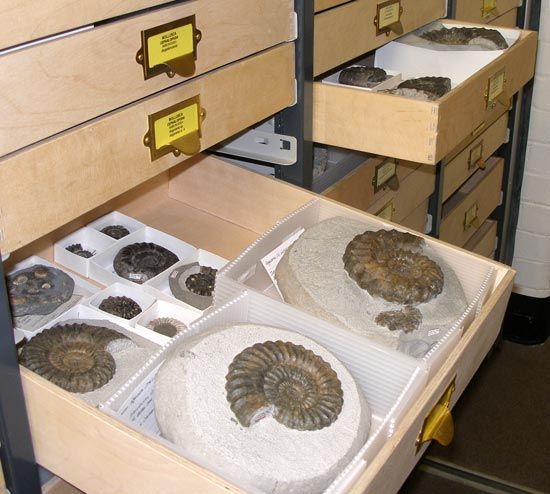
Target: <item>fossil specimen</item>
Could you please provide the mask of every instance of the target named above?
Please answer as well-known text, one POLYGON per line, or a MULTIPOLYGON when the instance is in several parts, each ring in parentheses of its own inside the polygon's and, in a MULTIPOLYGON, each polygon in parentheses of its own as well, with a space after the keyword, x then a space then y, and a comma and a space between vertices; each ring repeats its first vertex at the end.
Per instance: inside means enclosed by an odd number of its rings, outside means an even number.
POLYGON ((107 349, 108 344, 117 339, 127 339, 124 335, 104 327, 85 324, 67 324, 55 326, 40 333, 31 339, 22 349, 20 357, 21 364, 66 390, 75 393, 87 393, 99 388, 108 383, 115 374, 116 366, 114 359, 107 349))
POLYGON ((197 262, 192 263, 180 266, 171 272, 169 278, 169 286, 172 293, 177 299, 201 309, 205 309, 212 304, 212 293, 214 289, 217 270, 207 266, 202 266, 197 262))
POLYGON ((338 80, 339 83, 349 85, 364 87, 371 87, 387 79, 387 75, 386 71, 380 68, 361 66, 352 66, 341 71, 338 80))
POLYGON ((128 320, 136 316, 142 312, 141 306, 131 298, 124 296, 109 296, 102 301, 99 306, 99 309, 103 311, 128 320))
POLYGON ((430 100, 435 100, 441 97, 451 90, 451 80, 446 77, 433 77, 430 76, 413 79, 409 79, 402 82, 397 86, 398 90, 402 89, 414 90, 426 94, 426 97, 430 100))
POLYGON ((122 248, 114 258, 113 265, 115 272, 120 276, 136 283, 141 284, 154 277, 174 264, 179 260, 177 256, 167 249, 154 243, 146 242, 141 242, 128 245, 122 248))
POLYGON ((195 273, 188 276, 185 281, 185 284, 188 290, 196 294, 203 296, 211 296, 215 285, 215 277, 218 270, 207 266, 201 266, 199 273, 195 273))
POLYGON ((74 290, 74 280, 68 275, 59 269, 42 265, 36 265, 31 267, 22 269, 7 277, 7 284, 12 310, 14 316, 33 315, 44 315, 49 314, 71 298, 74 290))
POLYGON ((503 36, 498 30, 476 27, 462 27, 443 28, 422 33, 419 37, 438 44, 449 45, 477 45, 489 50, 500 50, 508 48, 508 44, 503 36))
POLYGON ((101 229, 100 232, 113 238, 117 240, 124 237, 130 233, 128 229, 122 225, 110 225, 101 229))
POLYGON ((226 377, 226 395, 231 407, 241 425, 248 427, 268 415, 272 415, 275 420, 291 429, 302 430, 318 430, 328 426, 336 420, 343 406, 343 393, 340 381, 331 366, 320 357, 302 346, 278 340, 259 343, 245 349, 233 359, 226 377))
POLYGON ((165 336, 172 337, 178 333, 186 328, 186 325, 182 322, 176 319, 167 317, 161 317, 153 320, 148 323, 146 327, 149 329, 165 336))
POLYGON ((66 247, 66 250, 74 254, 84 258, 88 258, 92 257, 95 253, 95 252, 88 250, 84 249, 80 243, 76 243, 78 244, 73 244, 66 247))
POLYGON ((382 326, 386 326, 391 331, 401 330, 407 333, 416 330, 422 322, 422 314, 417 308, 407 305, 402 310, 385 311, 378 314, 375 320, 376 323, 382 326))
POLYGON ((365 289, 373 296, 378 296, 390 302, 405 304, 416 304, 428 301, 435 297, 443 291, 444 277, 441 268, 433 261, 426 256, 418 253, 423 243, 422 239, 413 235, 396 231, 378 230, 380 231, 367 231, 355 237, 347 246, 343 257, 344 267, 350 276, 361 288, 365 289))

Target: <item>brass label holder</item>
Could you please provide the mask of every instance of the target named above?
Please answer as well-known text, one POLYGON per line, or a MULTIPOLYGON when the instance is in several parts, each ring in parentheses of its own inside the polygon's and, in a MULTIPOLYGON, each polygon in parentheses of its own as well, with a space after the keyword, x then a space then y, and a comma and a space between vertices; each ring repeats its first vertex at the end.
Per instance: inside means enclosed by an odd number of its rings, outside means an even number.
POLYGON ((506 82, 505 67, 489 78, 487 88, 485 92, 486 106, 488 108, 495 108, 497 100, 498 101, 505 106, 508 106, 509 104, 506 97, 503 94, 505 90, 506 82))
POLYGON ((403 8, 401 5, 401 0, 388 0, 381 3, 377 4, 377 12, 373 22, 376 28, 376 36, 378 36, 385 33, 388 37, 392 32, 397 35, 402 35, 404 31, 401 21, 401 17, 403 13, 403 8))
POLYGON ((143 66, 144 80, 166 73, 171 79, 176 74, 185 77, 193 76, 196 70, 197 46, 202 38, 202 33, 196 27, 195 15, 194 15, 151 28, 141 32, 141 46, 136 55, 136 62, 143 66))
POLYGON ((144 145, 150 149, 151 162, 167 154, 172 153, 177 157, 181 154, 191 156, 198 153, 201 148, 201 129, 202 123, 206 116, 205 110, 201 108, 199 96, 195 96, 148 116, 149 129, 143 140, 144 145))
POLYGON ((385 159, 383 162, 376 166, 374 176, 372 180, 372 185, 375 193, 382 189, 390 188, 391 190, 396 191, 399 189, 399 180, 397 174, 397 167, 398 161, 394 159, 385 159))
POLYGON ((476 202, 465 211, 464 218, 464 222, 463 226, 465 232, 471 227, 479 228, 480 224, 479 218, 478 216, 479 206, 477 202, 476 202))
POLYGON ((455 383, 456 376, 447 388, 438 402, 424 420, 421 430, 416 440, 416 453, 419 452, 423 444, 429 441, 434 440, 445 447, 451 443, 454 436, 454 424, 450 409, 450 403, 452 395, 456 387, 455 383))
POLYGON ((394 200, 391 200, 383 206, 375 215, 376 216, 382 219, 389 221, 393 221, 393 219, 395 211, 395 207, 393 201, 394 200))
POLYGON ((472 147, 469 154, 468 163, 468 171, 476 168, 485 169, 486 165, 485 161, 483 157, 484 144, 482 139, 476 146, 472 147))
POLYGON ((494 12, 497 8, 497 0, 482 0, 482 5, 481 9, 482 17, 486 17, 494 13, 494 12))

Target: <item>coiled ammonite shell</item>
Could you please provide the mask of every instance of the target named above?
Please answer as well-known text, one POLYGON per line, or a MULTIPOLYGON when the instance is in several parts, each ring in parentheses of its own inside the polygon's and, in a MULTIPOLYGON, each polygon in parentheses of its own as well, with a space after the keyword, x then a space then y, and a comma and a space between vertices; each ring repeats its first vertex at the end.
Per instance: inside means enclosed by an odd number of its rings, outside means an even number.
POLYGON ((344 267, 348 274, 362 289, 366 289, 372 296, 378 296, 388 301, 403 304, 416 304, 428 301, 441 293, 443 289, 444 279, 443 273, 439 265, 424 255, 417 252, 423 244, 423 240, 419 237, 394 230, 389 231, 380 230, 378 231, 368 231, 355 237, 347 246, 343 257, 344 267))
POLYGON ((386 71, 380 68, 361 66, 352 66, 341 71, 338 78, 339 84, 352 85, 362 87, 370 87, 387 79, 387 75, 386 71))
POLYGON ((74 254, 84 258, 89 258, 91 257, 96 253, 91 251, 84 249, 80 243, 76 243, 78 244, 73 244, 66 247, 66 250, 74 254))
POLYGON ((56 268, 43 265, 35 265, 31 267, 22 269, 7 277, 7 285, 13 316, 36 315, 46 315, 51 313, 71 298, 74 290, 74 280, 64 272, 56 268))
POLYGON ((508 48, 508 44, 503 36, 498 30, 476 27, 455 27, 451 28, 443 28, 422 33, 420 37, 432 42, 445 45, 478 45, 490 50, 498 50, 508 48))
POLYGON ((291 429, 302 430, 318 430, 328 426, 336 420, 343 406, 343 393, 340 381, 331 366, 320 357, 300 345, 278 340, 259 343, 245 349, 235 357, 230 365, 226 380, 227 399, 240 424, 248 427, 268 415, 272 415, 275 420, 291 429))
POLYGON ((117 240, 124 237, 130 233, 128 229, 122 225, 110 225, 101 229, 100 232, 113 238, 117 240))
POLYGON ((74 393, 85 393, 93 391, 107 384, 115 374, 116 366, 114 358, 107 350, 107 345, 117 339, 126 339, 126 337, 116 331, 103 327, 84 324, 67 324, 55 326, 42 332, 35 336, 23 347, 20 357, 21 364, 64 389, 74 393))
POLYGON ((422 313, 416 308, 408 305, 402 309, 382 312, 376 316, 375 321, 379 325, 388 327, 389 331, 396 331, 400 330, 406 333, 416 330, 422 322, 422 313))
POLYGON ((183 330, 187 327, 184 323, 176 319, 167 317, 160 317, 162 318, 157 318, 149 322, 146 327, 151 330, 158 333, 168 337, 173 337, 179 332, 183 330))
POLYGON ((136 283, 141 284, 151 279, 174 264, 179 260, 177 256, 166 248, 151 242, 141 242, 128 245, 122 248, 114 258, 113 265, 115 272, 120 276, 136 283))
POLYGON ((99 309, 103 311, 128 320, 136 316, 142 312, 141 306, 131 298, 124 296, 109 296, 102 301, 99 306, 99 309))
POLYGON ((211 296, 214 289, 217 270, 207 266, 200 266, 200 273, 195 273, 188 276, 185 281, 185 284, 188 290, 202 296, 211 296))

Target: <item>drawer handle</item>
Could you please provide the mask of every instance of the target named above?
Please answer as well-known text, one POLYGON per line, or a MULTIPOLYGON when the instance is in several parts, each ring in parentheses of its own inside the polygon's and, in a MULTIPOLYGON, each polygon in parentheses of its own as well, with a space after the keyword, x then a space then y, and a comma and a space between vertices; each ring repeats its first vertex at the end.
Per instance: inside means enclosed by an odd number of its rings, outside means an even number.
POLYGON ((403 12, 403 8, 401 5, 401 0, 388 0, 381 3, 377 4, 377 12, 373 22, 376 28, 376 36, 385 33, 388 37, 392 32, 397 35, 402 35, 404 31, 401 21, 401 16, 403 12))
POLYGON ((479 228, 480 224, 478 214, 479 206, 477 202, 470 207, 466 210, 464 218, 464 231, 467 231, 471 227, 479 228))
POLYGON ((505 90, 507 81, 506 77, 505 68, 503 68, 488 79, 487 86, 485 91, 486 107, 491 109, 495 108, 497 102, 501 103, 503 106, 508 108, 510 104, 509 99, 505 94, 505 90))
POLYGON ((455 378, 447 388, 438 402, 425 419, 421 430, 416 440, 416 452, 418 453, 424 443, 433 440, 444 446, 449 445, 454 437, 454 424, 450 409, 450 403, 451 397, 455 389, 455 378))
POLYGON ((497 8, 497 0, 482 0, 482 5, 481 9, 482 17, 486 17, 494 12, 497 8))
POLYGON ((471 170, 477 168, 484 170, 486 167, 486 163, 483 157, 483 151, 484 145, 482 140, 474 147, 470 151, 468 162, 468 170, 471 170))
POLYGON ((196 96, 148 116, 149 128, 143 139, 144 145, 150 149, 152 161, 172 152, 177 158, 182 153, 188 156, 196 155, 201 149, 201 131, 202 123, 206 116, 206 110, 200 106, 200 96, 196 96))
POLYGON ((391 200, 379 210, 375 215, 376 216, 382 219, 389 221, 393 221, 394 214, 396 209, 394 205, 393 200, 391 200))
POLYGON ((394 191, 399 190, 400 183, 397 174, 397 167, 398 161, 394 159, 385 159, 383 162, 376 166, 375 172, 372 180, 372 184, 375 195, 379 190, 389 188, 394 191))
POLYGON ((197 46, 202 38, 202 32, 196 28, 195 16, 194 15, 151 28, 141 32, 141 46, 136 55, 136 62, 143 66, 144 80, 166 73, 171 79, 176 74, 186 78, 196 74, 197 46))

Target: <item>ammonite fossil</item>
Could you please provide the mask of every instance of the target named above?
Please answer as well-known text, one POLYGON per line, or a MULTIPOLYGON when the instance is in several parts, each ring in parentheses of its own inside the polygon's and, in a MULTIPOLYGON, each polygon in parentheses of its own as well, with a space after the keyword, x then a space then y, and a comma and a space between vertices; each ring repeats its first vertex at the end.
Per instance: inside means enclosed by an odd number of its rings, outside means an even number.
POLYGON ((355 237, 347 246, 343 257, 344 267, 348 274, 362 289, 366 289, 371 295, 380 297, 388 301, 403 304, 416 304, 428 301, 440 294, 443 290, 444 280, 443 272, 437 263, 418 252, 424 241, 419 237, 394 230, 389 231, 380 230, 378 231, 368 231, 355 237))
POLYGON ((170 273, 169 280, 169 285, 171 292, 177 299, 194 306, 199 309, 203 310, 210 306, 212 302, 212 295, 215 285, 216 269, 206 266, 201 266, 197 261, 189 264, 179 266, 170 273))
POLYGON ((184 323, 176 319, 167 317, 161 317, 153 320, 148 323, 146 327, 151 330, 158 333, 168 337, 173 337, 179 332, 183 330, 187 327, 184 323))
POLYGON ((108 344, 117 339, 126 339, 127 337, 113 330, 104 327, 85 324, 67 324, 55 326, 42 332, 35 336, 23 347, 20 357, 21 364, 64 389, 74 393, 85 393, 93 391, 107 384, 115 374, 116 364, 114 359, 107 349, 108 344))
POLYGON ((407 305, 403 309, 390 311, 381 312, 375 319, 376 323, 382 326, 386 326, 391 331, 396 331, 400 330, 406 333, 416 330, 422 322, 422 314, 417 308, 407 305))
POLYGON ((88 258, 92 257, 95 253, 95 252, 85 249, 84 249, 80 243, 76 243, 78 244, 73 244, 66 247, 65 249, 70 252, 74 254, 84 258, 88 258))
POLYGON ((332 367, 319 356, 299 345, 278 340, 259 343, 245 349, 235 357, 230 365, 226 380, 227 399, 240 424, 248 427, 268 415, 272 415, 275 420, 291 429, 302 430, 318 430, 328 426, 336 420, 343 406, 343 393, 340 381, 332 367))
POLYGON ((477 45, 489 50, 500 50, 508 48, 508 44, 503 36, 498 30, 476 27, 455 27, 451 28, 443 28, 422 33, 420 37, 432 42, 445 45, 477 45))
POLYGON ((7 277, 7 284, 12 311, 14 316, 35 315, 48 315, 71 298, 74 290, 74 280, 68 275, 59 269, 42 265, 36 265, 31 267, 22 269, 7 277))
POLYGON ((99 309, 103 311, 128 320, 136 316, 142 312, 141 306, 131 298, 124 296, 110 296, 101 301, 99 309))
POLYGON ((412 89, 424 92, 434 97, 432 99, 437 99, 441 97, 451 90, 451 80, 446 77, 433 77, 429 76, 427 77, 422 77, 414 79, 409 79, 402 82, 396 87, 399 89, 412 89))
POLYGON ((361 66, 352 66, 341 71, 338 78, 338 82, 341 84, 363 87, 371 87, 387 79, 387 75, 386 71, 380 68, 361 66))
POLYGON ((203 296, 211 296, 214 289, 217 269, 206 266, 200 266, 200 273, 195 273, 188 276, 185 281, 186 288, 194 293, 203 296))
POLYGON ((101 229, 100 232, 113 238, 117 240, 124 237, 130 233, 128 229, 122 225, 110 225, 101 229))
POLYGON ((122 248, 114 258, 113 265, 115 272, 122 277, 138 284, 141 284, 151 279, 174 264, 179 260, 177 256, 166 248, 151 242, 141 242, 128 245, 122 248))

